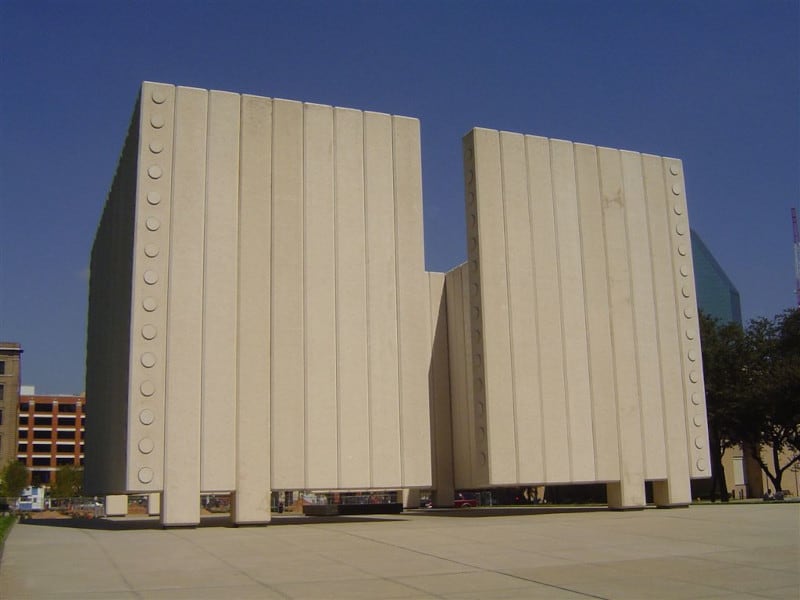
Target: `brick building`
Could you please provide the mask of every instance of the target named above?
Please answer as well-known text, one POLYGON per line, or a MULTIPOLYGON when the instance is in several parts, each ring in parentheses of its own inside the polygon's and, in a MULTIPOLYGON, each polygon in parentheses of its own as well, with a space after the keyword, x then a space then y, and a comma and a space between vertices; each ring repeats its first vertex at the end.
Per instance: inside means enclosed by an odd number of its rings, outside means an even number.
POLYGON ((20 360, 23 351, 19 343, 0 341, 0 469, 15 457, 17 416, 17 409, 20 390, 20 379, 21 375, 20 360))
POLYGON ((64 465, 82 466, 84 457, 85 396, 59 395, 28 395, 22 394, 19 399, 18 440, 17 459, 25 464, 31 474, 32 484, 55 484, 57 470, 64 465))

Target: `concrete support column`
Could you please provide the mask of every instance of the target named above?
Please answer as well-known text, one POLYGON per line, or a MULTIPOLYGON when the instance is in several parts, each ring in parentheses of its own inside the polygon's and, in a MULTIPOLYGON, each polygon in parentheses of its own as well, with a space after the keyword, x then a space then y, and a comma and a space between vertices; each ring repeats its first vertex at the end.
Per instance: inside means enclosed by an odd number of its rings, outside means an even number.
POLYGON ((643 509, 646 505, 645 498, 644 480, 637 482, 633 481, 625 482, 613 482, 607 483, 607 491, 608 505, 610 509, 619 510, 643 509))
POLYGON ((105 510, 106 516, 123 516, 127 515, 127 503, 128 499, 127 495, 108 495, 105 499, 105 510))
POLYGON ((665 508, 674 507, 685 507, 689 505, 691 500, 685 489, 686 485, 680 485, 676 487, 670 480, 653 481, 654 502, 659 507, 665 508))
POLYGON ((147 505, 147 509, 148 515, 152 516, 159 515, 161 511, 161 498, 160 493, 149 493, 148 496, 147 505))
POLYGON ((419 489, 413 488, 405 488, 402 492, 403 504, 404 508, 408 509, 420 507, 420 493, 419 489))

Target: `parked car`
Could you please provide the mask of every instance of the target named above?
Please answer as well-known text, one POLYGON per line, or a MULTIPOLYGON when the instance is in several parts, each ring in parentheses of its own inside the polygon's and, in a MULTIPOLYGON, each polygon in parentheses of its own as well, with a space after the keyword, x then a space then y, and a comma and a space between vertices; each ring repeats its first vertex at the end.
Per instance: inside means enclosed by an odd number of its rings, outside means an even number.
POLYGON ((466 496, 462 493, 459 493, 457 497, 455 498, 454 503, 454 508, 463 508, 476 507, 478 506, 478 502, 476 497, 470 497, 466 496))

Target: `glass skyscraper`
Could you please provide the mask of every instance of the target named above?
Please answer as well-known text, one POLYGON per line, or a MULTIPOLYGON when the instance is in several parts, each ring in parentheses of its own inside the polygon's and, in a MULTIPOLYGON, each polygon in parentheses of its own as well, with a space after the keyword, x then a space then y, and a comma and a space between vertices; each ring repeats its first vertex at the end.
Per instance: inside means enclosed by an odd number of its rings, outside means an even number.
POLYGON ((734 322, 742 324, 740 300, 740 294, 733 283, 702 240, 695 230, 691 230, 691 238, 698 308, 707 314, 717 319, 722 323, 734 322))

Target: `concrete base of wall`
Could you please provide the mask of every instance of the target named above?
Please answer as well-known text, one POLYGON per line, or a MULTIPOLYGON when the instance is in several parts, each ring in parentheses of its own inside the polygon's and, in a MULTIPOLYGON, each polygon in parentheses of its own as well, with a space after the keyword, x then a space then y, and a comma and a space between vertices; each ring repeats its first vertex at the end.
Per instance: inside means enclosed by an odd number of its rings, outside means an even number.
POLYGON ((123 516, 127 515, 128 510, 128 499, 127 495, 108 495, 105 499, 105 512, 106 516, 123 516))

